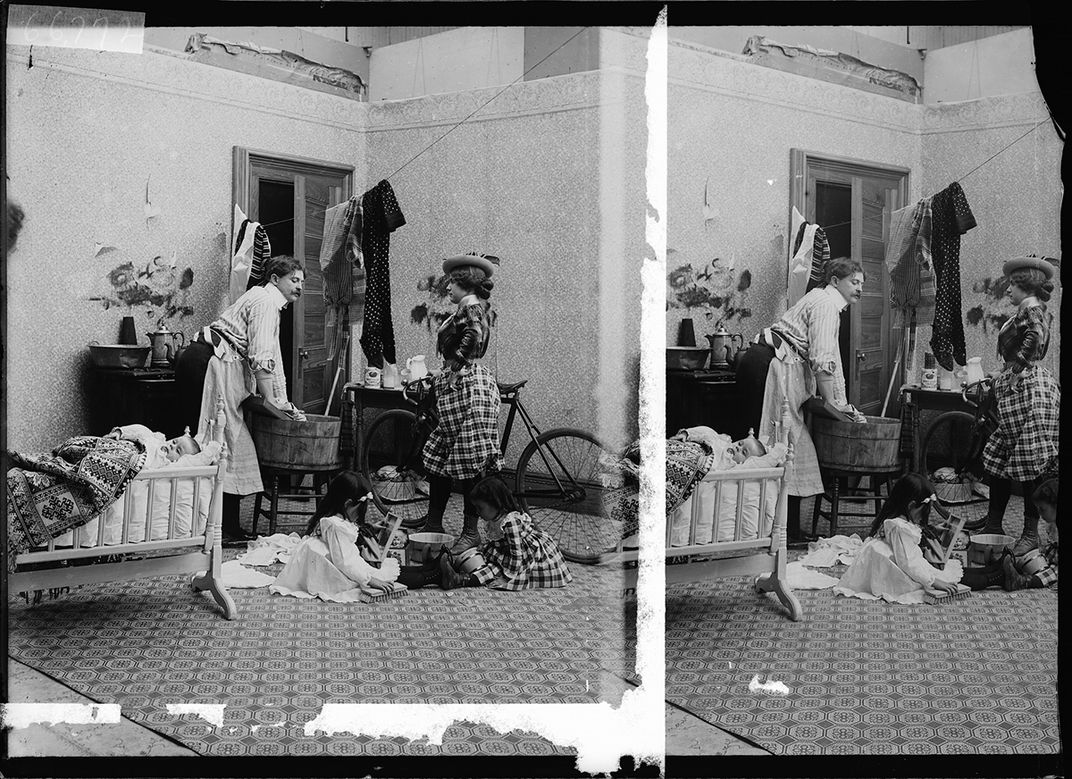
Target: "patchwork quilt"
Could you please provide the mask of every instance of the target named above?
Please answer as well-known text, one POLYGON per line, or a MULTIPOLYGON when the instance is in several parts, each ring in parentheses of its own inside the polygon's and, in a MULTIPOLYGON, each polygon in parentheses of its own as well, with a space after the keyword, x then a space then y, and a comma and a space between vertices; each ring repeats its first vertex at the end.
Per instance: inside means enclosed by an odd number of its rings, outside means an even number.
POLYGON ((24 454, 8 451, 9 464, 7 475, 8 571, 14 571, 16 555, 47 543, 51 539, 87 523, 122 495, 126 486, 145 464, 145 448, 138 442, 93 436, 77 436, 69 439, 49 454, 24 454))

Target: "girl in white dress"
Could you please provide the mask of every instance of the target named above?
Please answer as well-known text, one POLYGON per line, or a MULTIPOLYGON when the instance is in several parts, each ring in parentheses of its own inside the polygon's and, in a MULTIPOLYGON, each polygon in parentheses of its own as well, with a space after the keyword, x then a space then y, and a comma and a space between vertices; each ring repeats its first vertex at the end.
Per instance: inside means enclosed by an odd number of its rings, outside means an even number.
POLYGON ((955 591, 963 572, 960 562, 952 558, 940 569, 927 558, 937 561, 940 554, 937 534, 929 525, 931 505, 936 499, 932 485, 921 475, 909 473, 895 484, 871 528, 870 536, 834 590, 838 594, 865 599, 879 599, 899 603, 923 603, 925 589, 950 593, 955 591), (937 554, 925 555, 925 550, 934 550, 937 554))

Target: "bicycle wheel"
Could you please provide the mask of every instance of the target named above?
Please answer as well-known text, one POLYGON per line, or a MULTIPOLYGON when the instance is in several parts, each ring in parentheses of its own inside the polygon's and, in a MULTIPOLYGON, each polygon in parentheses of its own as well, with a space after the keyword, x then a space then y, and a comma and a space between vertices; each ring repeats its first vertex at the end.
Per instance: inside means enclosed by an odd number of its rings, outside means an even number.
POLYGON ((364 437, 363 472, 371 485, 375 507, 385 517, 389 514, 402 517, 402 526, 410 529, 421 526, 428 511, 428 488, 426 480, 408 465, 413 462, 414 448, 421 443, 415 439, 414 424, 416 417, 414 413, 403 409, 391 409, 380 414, 369 427, 364 437))
POLYGON ((948 411, 938 416, 926 431, 921 448, 921 470, 933 484, 939 499, 954 515, 966 517, 965 529, 976 530, 985 525, 988 491, 983 482, 982 453, 984 441, 974 415, 963 411, 948 411))
POLYGON ((554 539, 567 560, 583 563, 596 563, 601 555, 616 550, 622 538, 623 523, 608 518, 603 507, 604 488, 600 479, 600 458, 606 450, 594 437, 580 430, 562 428, 544 432, 528 445, 518 460, 515 487, 515 494, 536 525, 554 539))

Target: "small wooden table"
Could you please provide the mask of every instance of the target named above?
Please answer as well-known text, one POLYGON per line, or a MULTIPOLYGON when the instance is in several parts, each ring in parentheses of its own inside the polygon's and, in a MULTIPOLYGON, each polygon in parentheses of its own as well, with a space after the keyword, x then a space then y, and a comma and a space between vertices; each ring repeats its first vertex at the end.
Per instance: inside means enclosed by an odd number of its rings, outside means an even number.
POLYGON ((900 388, 902 431, 902 453, 908 448, 911 457, 910 470, 918 473, 921 461, 920 444, 926 429, 921 429, 920 411, 933 411, 942 412, 952 410, 960 410, 972 414, 976 410, 964 401, 959 387, 954 390, 936 390, 924 389, 916 385, 904 385, 900 388))
POLYGON ((364 424, 363 413, 366 408, 381 409, 411 409, 411 405, 404 397, 401 389, 368 388, 359 383, 349 382, 342 387, 344 401, 353 409, 353 452, 351 460, 347 463, 349 468, 361 472, 364 467, 364 424))

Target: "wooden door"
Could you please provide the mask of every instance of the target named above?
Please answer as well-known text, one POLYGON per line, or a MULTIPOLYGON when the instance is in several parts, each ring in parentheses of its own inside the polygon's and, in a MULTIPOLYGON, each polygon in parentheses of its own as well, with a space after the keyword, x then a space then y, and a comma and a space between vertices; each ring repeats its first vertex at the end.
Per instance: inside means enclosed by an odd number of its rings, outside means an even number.
POLYGON ((896 343, 891 337, 889 295, 889 272, 885 265, 885 250, 889 234, 890 214, 896 207, 896 189, 890 187, 885 179, 854 176, 852 188, 853 204, 852 234, 853 256, 861 262, 866 277, 860 302, 850 308, 849 354, 851 365, 845 365, 849 401, 865 414, 877 416, 881 413, 892 368, 891 344, 896 343))
POLYGON ((907 171, 871 165, 865 162, 821 157, 794 150, 791 167, 805 184, 792 192, 794 204, 808 220, 814 222, 817 208, 816 195, 824 189, 818 184, 830 184, 850 191, 850 206, 842 221, 849 222, 849 255, 860 262, 864 270, 865 280, 861 301, 848 309, 842 318, 842 354, 848 400, 866 415, 880 415, 895 366, 897 345, 901 342, 893 326, 889 303, 890 281, 884 258, 892 211, 901 207, 907 191, 907 171))
POLYGON ((294 308, 293 343, 292 363, 295 368, 293 402, 309 413, 324 413, 340 356, 336 353, 335 336, 345 330, 344 322, 336 320, 337 312, 328 310, 323 296, 324 282, 319 260, 325 220, 325 211, 341 202, 343 189, 339 182, 326 176, 296 174, 294 178, 294 254, 304 264, 306 271, 304 292, 294 308))
POLYGON ((281 328, 289 331, 290 349, 283 359, 288 361, 287 370, 290 400, 308 413, 323 413, 336 369, 341 365, 345 376, 348 372, 347 355, 336 348, 335 333, 344 331, 344 322, 333 321, 334 313, 327 310, 323 296, 323 278, 319 263, 326 209, 348 199, 352 190, 353 167, 236 147, 234 151, 234 200, 254 222, 258 220, 259 182, 266 181, 289 183, 293 188, 293 255, 302 261, 306 271, 306 284, 301 298, 285 311, 281 328))

